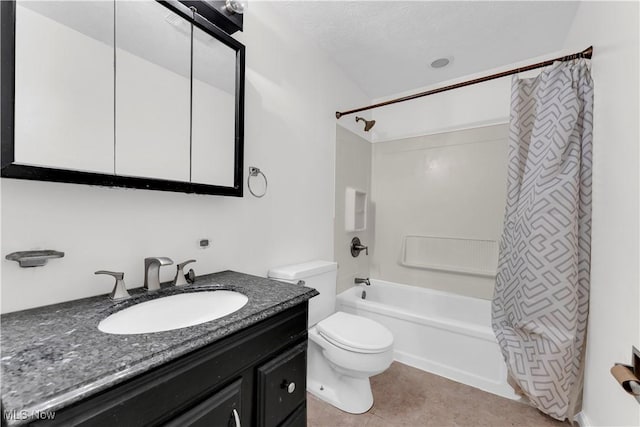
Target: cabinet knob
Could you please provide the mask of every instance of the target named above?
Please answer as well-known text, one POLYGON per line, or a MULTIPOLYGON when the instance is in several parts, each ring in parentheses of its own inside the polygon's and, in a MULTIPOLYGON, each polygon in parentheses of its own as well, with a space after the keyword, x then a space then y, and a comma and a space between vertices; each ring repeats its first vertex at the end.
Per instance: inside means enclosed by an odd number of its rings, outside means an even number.
POLYGON ((281 386, 281 388, 286 389, 289 394, 291 394, 295 391, 296 387, 296 386, 295 382, 290 382, 286 380, 284 380, 281 386))

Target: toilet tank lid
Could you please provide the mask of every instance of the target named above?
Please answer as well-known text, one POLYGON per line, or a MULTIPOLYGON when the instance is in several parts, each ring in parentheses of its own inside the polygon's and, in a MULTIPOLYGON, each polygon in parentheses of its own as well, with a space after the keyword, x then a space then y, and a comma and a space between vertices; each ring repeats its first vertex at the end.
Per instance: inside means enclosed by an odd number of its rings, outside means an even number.
POLYGON ((327 272, 337 270, 337 263, 328 261, 317 260, 303 263, 284 266, 270 269, 268 273, 268 277, 276 279, 287 280, 300 280, 327 272))

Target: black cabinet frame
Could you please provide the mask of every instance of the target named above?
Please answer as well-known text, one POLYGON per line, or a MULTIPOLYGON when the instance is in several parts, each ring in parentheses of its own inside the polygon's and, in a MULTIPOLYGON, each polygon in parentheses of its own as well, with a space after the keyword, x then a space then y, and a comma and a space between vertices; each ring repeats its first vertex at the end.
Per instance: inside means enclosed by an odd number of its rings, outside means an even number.
POLYGON ((0 49, 1 72, 0 79, 0 170, 0 177, 70 183, 179 192, 243 197, 244 123, 245 63, 245 46, 198 14, 194 18, 193 13, 186 5, 174 0, 157 1, 218 40, 236 51, 235 135, 234 174, 234 186, 229 187, 159 179, 133 177, 15 164, 14 114, 15 110, 15 41, 16 7, 15 0, 0 1, 1 44, 0 49))

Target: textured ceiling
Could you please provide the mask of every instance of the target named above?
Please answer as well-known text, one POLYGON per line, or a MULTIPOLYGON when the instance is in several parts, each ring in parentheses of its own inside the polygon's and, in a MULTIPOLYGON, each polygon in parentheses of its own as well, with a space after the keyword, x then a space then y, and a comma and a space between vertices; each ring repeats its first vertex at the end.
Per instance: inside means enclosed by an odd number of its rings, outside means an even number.
POLYGON ((313 39, 372 99, 379 98, 540 56, 561 50, 579 3, 558 1, 495 1, 491 2, 469 1, 299 1, 274 2, 272 6, 301 32, 313 39), (442 69, 432 69, 429 65, 436 57, 455 57, 450 65, 442 69))

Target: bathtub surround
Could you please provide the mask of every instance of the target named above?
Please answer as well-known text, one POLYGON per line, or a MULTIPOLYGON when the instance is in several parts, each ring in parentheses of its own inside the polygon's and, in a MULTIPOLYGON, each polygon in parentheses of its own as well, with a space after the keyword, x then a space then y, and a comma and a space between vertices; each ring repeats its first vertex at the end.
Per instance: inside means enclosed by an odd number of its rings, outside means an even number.
POLYGON ((347 188, 353 188, 371 195, 371 160, 372 146, 370 142, 356 134, 339 126, 336 126, 335 206, 334 217, 334 258, 338 263, 338 280, 337 285, 338 293, 353 286, 355 277, 369 277, 370 260, 372 256, 373 232, 373 223, 372 205, 368 199, 369 205, 367 210, 366 229, 361 231, 347 231, 345 225, 346 201, 346 194, 347 188), (356 236, 361 240, 362 244, 369 247, 369 256, 363 252, 357 257, 353 257, 350 251, 351 241, 356 236))
POLYGON ((507 125, 496 125, 484 127, 377 143, 373 144, 372 199, 375 210, 375 240, 371 254, 371 277, 385 281, 435 289, 489 300, 493 296, 494 276, 497 265, 497 242, 500 236, 506 195, 507 125), (478 263, 486 254, 482 251, 463 251, 477 243, 484 243, 487 249, 494 248, 495 253, 488 262, 478 263), (488 276, 468 274, 470 265, 476 265, 489 272, 488 276), (439 243, 435 260, 428 244, 439 243), (448 264, 448 271, 428 267, 437 264, 448 264), (452 256, 443 259, 441 255, 447 248, 452 256), (444 243, 460 244, 445 248, 444 243), (461 255, 466 252, 465 260, 461 255))
POLYGON ((581 59, 574 62, 555 63, 533 79, 513 79, 509 147, 508 195, 492 311, 492 324, 513 381, 538 409, 560 420, 574 417, 581 396, 589 297, 591 218, 592 139, 593 117, 593 84, 586 60, 581 59))

